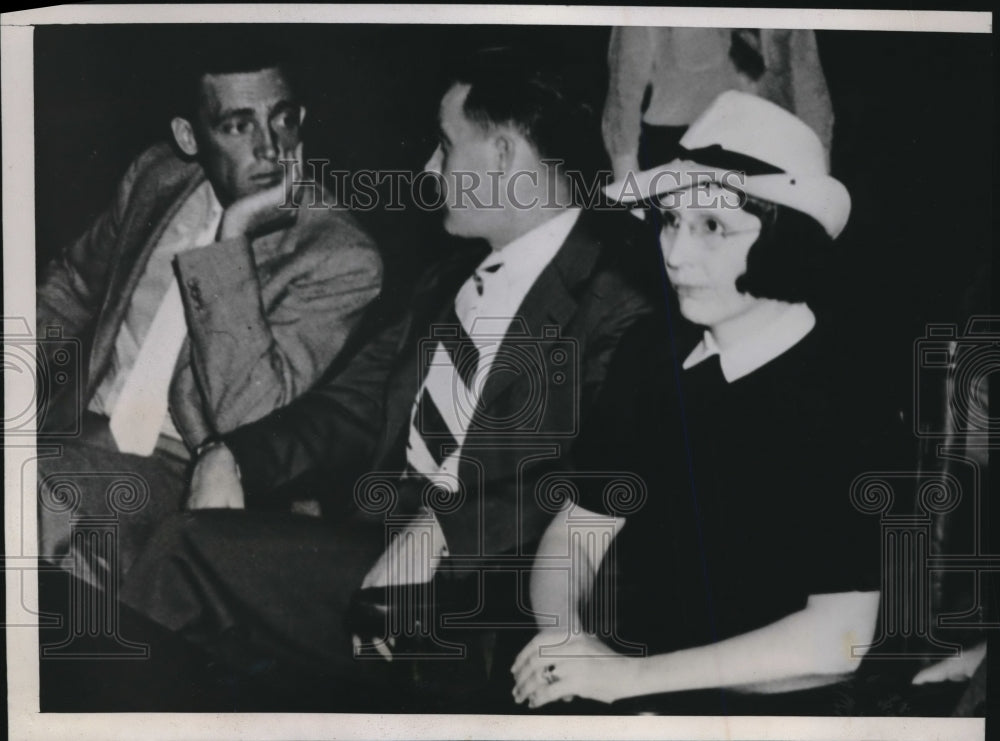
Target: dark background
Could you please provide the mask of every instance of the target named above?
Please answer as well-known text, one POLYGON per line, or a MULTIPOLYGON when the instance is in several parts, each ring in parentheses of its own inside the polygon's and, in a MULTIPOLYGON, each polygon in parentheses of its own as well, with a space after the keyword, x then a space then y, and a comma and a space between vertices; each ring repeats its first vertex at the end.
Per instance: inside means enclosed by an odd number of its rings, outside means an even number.
MULTIPOLYGON (((991 35, 821 31, 817 33, 836 115, 833 172, 849 187, 854 203, 850 224, 838 244, 833 278, 837 285, 838 309, 857 339, 844 344, 898 400, 901 411, 912 409, 913 347, 928 322, 960 322, 970 310, 965 295, 978 276, 988 277, 991 257, 994 66, 991 35)), ((437 105, 449 64, 469 48, 506 43, 535 48, 565 63, 599 108, 606 88, 607 27, 321 25, 257 27, 281 37, 298 50, 308 109, 306 158, 328 158, 337 169, 419 169, 433 150, 437 105)), ((154 141, 169 136, 169 88, 175 76, 177 56, 192 39, 190 26, 39 26, 35 33, 35 81, 37 258, 40 266, 79 233, 106 203, 129 161, 154 141)), ((359 214, 381 243, 389 271, 388 291, 400 290, 414 271, 448 245, 435 214, 409 209, 359 214)), ((217 43, 241 43, 235 26, 218 26, 217 43)))

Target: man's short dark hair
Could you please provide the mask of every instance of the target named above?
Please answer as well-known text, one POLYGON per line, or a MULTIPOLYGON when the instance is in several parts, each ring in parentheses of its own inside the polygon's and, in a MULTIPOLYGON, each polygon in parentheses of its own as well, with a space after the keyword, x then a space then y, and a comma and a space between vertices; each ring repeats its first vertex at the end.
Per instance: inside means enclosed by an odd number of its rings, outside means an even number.
POLYGON ((275 30, 240 29, 234 30, 230 27, 219 29, 211 30, 200 28, 193 32, 193 37, 185 36, 177 71, 174 113, 191 121, 195 120, 201 100, 202 82, 205 75, 253 72, 275 68, 280 69, 289 85, 297 92, 299 87, 295 78, 296 69, 292 53, 286 46, 275 40, 275 30))
POLYGON ((603 147, 597 113, 584 99, 581 87, 574 88, 568 76, 554 64, 531 52, 504 47, 478 50, 457 66, 451 78, 451 84, 466 84, 471 87, 463 107, 466 116, 486 130, 499 126, 513 126, 533 145, 543 159, 555 160, 567 170, 586 172, 603 167, 603 147))
POLYGON ((747 196, 743 209, 761 220, 761 232, 748 252, 746 272, 736 280, 736 289, 759 298, 767 298, 790 302, 805 302, 813 306, 824 297, 833 240, 814 218, 793 208, 747 196))

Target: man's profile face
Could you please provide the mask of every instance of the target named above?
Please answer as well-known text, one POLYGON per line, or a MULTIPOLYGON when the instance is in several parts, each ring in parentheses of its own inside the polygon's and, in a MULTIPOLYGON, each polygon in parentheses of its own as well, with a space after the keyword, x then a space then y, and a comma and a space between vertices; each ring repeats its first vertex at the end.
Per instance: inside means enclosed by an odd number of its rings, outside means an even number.
POLYGON ((443 97, 439 111, 439 144, 423 169, 440 175, 446 209, 444 224, 446 231, 456 236, 489 238, 491 224, 503 216, 500 203, 493 191, 496 178, 491 179, 489 172, 495 165, 495 149, 488 133, 465 115, 463 107, 470 85, 456 84, 443 97))
POLYGON ((227 206, 235 200, 281 183, 284 171, 278 160, 293 158, 295 149, 299 142, 302 111, 281 71, 275 67, 258 71, 203 75, 201 83, 201 92, 195 129, 198 146, 198 157, 222 205, 227 206))

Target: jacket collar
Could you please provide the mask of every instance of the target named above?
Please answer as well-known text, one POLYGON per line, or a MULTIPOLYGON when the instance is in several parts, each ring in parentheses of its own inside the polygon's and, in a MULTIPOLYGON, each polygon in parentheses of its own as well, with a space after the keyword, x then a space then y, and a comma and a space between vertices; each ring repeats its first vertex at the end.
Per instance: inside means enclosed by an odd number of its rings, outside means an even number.
MULTIPOLYGON (((557 332, 559 337, 577 310, 576 292, 579 286, 594 270, 601 248, 600 242, 592 234, 591 214, 584 212, 580 216, 559 250, 537 279, 526 295, 498 349, 497 364, 512 353, 512 344, 546 337, 557 332)), ((486 408, 520 376, 512 373, 490 374, 481 394, 480 408, 486 408)), ((511 361, 517 368, 517 360, 511 356, 511 361)))
POLYGON ((88 386, 88 397, 104 371, 133 293, 163 232, 188 198, 207 178, 198 163, 183 161, 174 154, 168 145, 162 143, 149 152, 153 160, 150 167, 139 173, 128 198, 127 208, 116 240, 120 248, 119 257, 112 266, 104 303, 93 341, 88 386))
MULTIPOLYGON (((411 353, 417 368, 407 363, 400 367, 399 382, 390 385, 386 405, 385 446, 391 446, 400 438, 400 431, 409 421, 420 380, 425 377, 431 354, 420 351, 420 340, 425 339, 431 324, 448 322, 456 292, 489 253, 488 245, 480 243, 467 245, 442 262, 414 293, 407 343, 414 343, 405 353, 411 353), (413 336, 414 328, 421 334, 413 336), (418 317, 417 312, 429 312, 418 317)), ((529 290, 517 314, 521 321, 512 325, 497 351, 497 362, 512 355, 512 340, 541 337, 544 326, 562 330, 574 316, 577 306, 576 291, 594 270, 601 251, 601 241, 595 234, 593 214, 583 211, 556 254, 529 290)), ((485 409, 517 379, 516 373, 492 374, 483 389, 477 409, 485 409)), ((520 362, 517 358, 510 358, 516 368, 520 362)))

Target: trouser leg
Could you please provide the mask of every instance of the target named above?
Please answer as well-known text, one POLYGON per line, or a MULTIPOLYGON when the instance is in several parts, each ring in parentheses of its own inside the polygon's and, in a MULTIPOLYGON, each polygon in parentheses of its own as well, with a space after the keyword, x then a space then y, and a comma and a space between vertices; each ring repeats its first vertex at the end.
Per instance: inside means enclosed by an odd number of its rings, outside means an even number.
POLYGON ((363 676, 373 660, 355 660, 346 620, 352 596, 385 545, 381 523, 353 522, 334 525, 316 518, 250 511, 206 510, 179 514, 167 519, 154 535, 123 584, 122 599, 131 608, 168 629, 210 647, 222 661, 248 672, 301 673, 317 680, 363 676))
POLYGON ((130 455, 79 441, 68 441, 57 454, 38 458, 39 499, 38 510, 39 555, 44 561, 57 565, 91 584, 106 585, 110 579, 126 573, 158 522, 180 508, 185 487, 187 462, 159 451, 148 457, 130 455))

